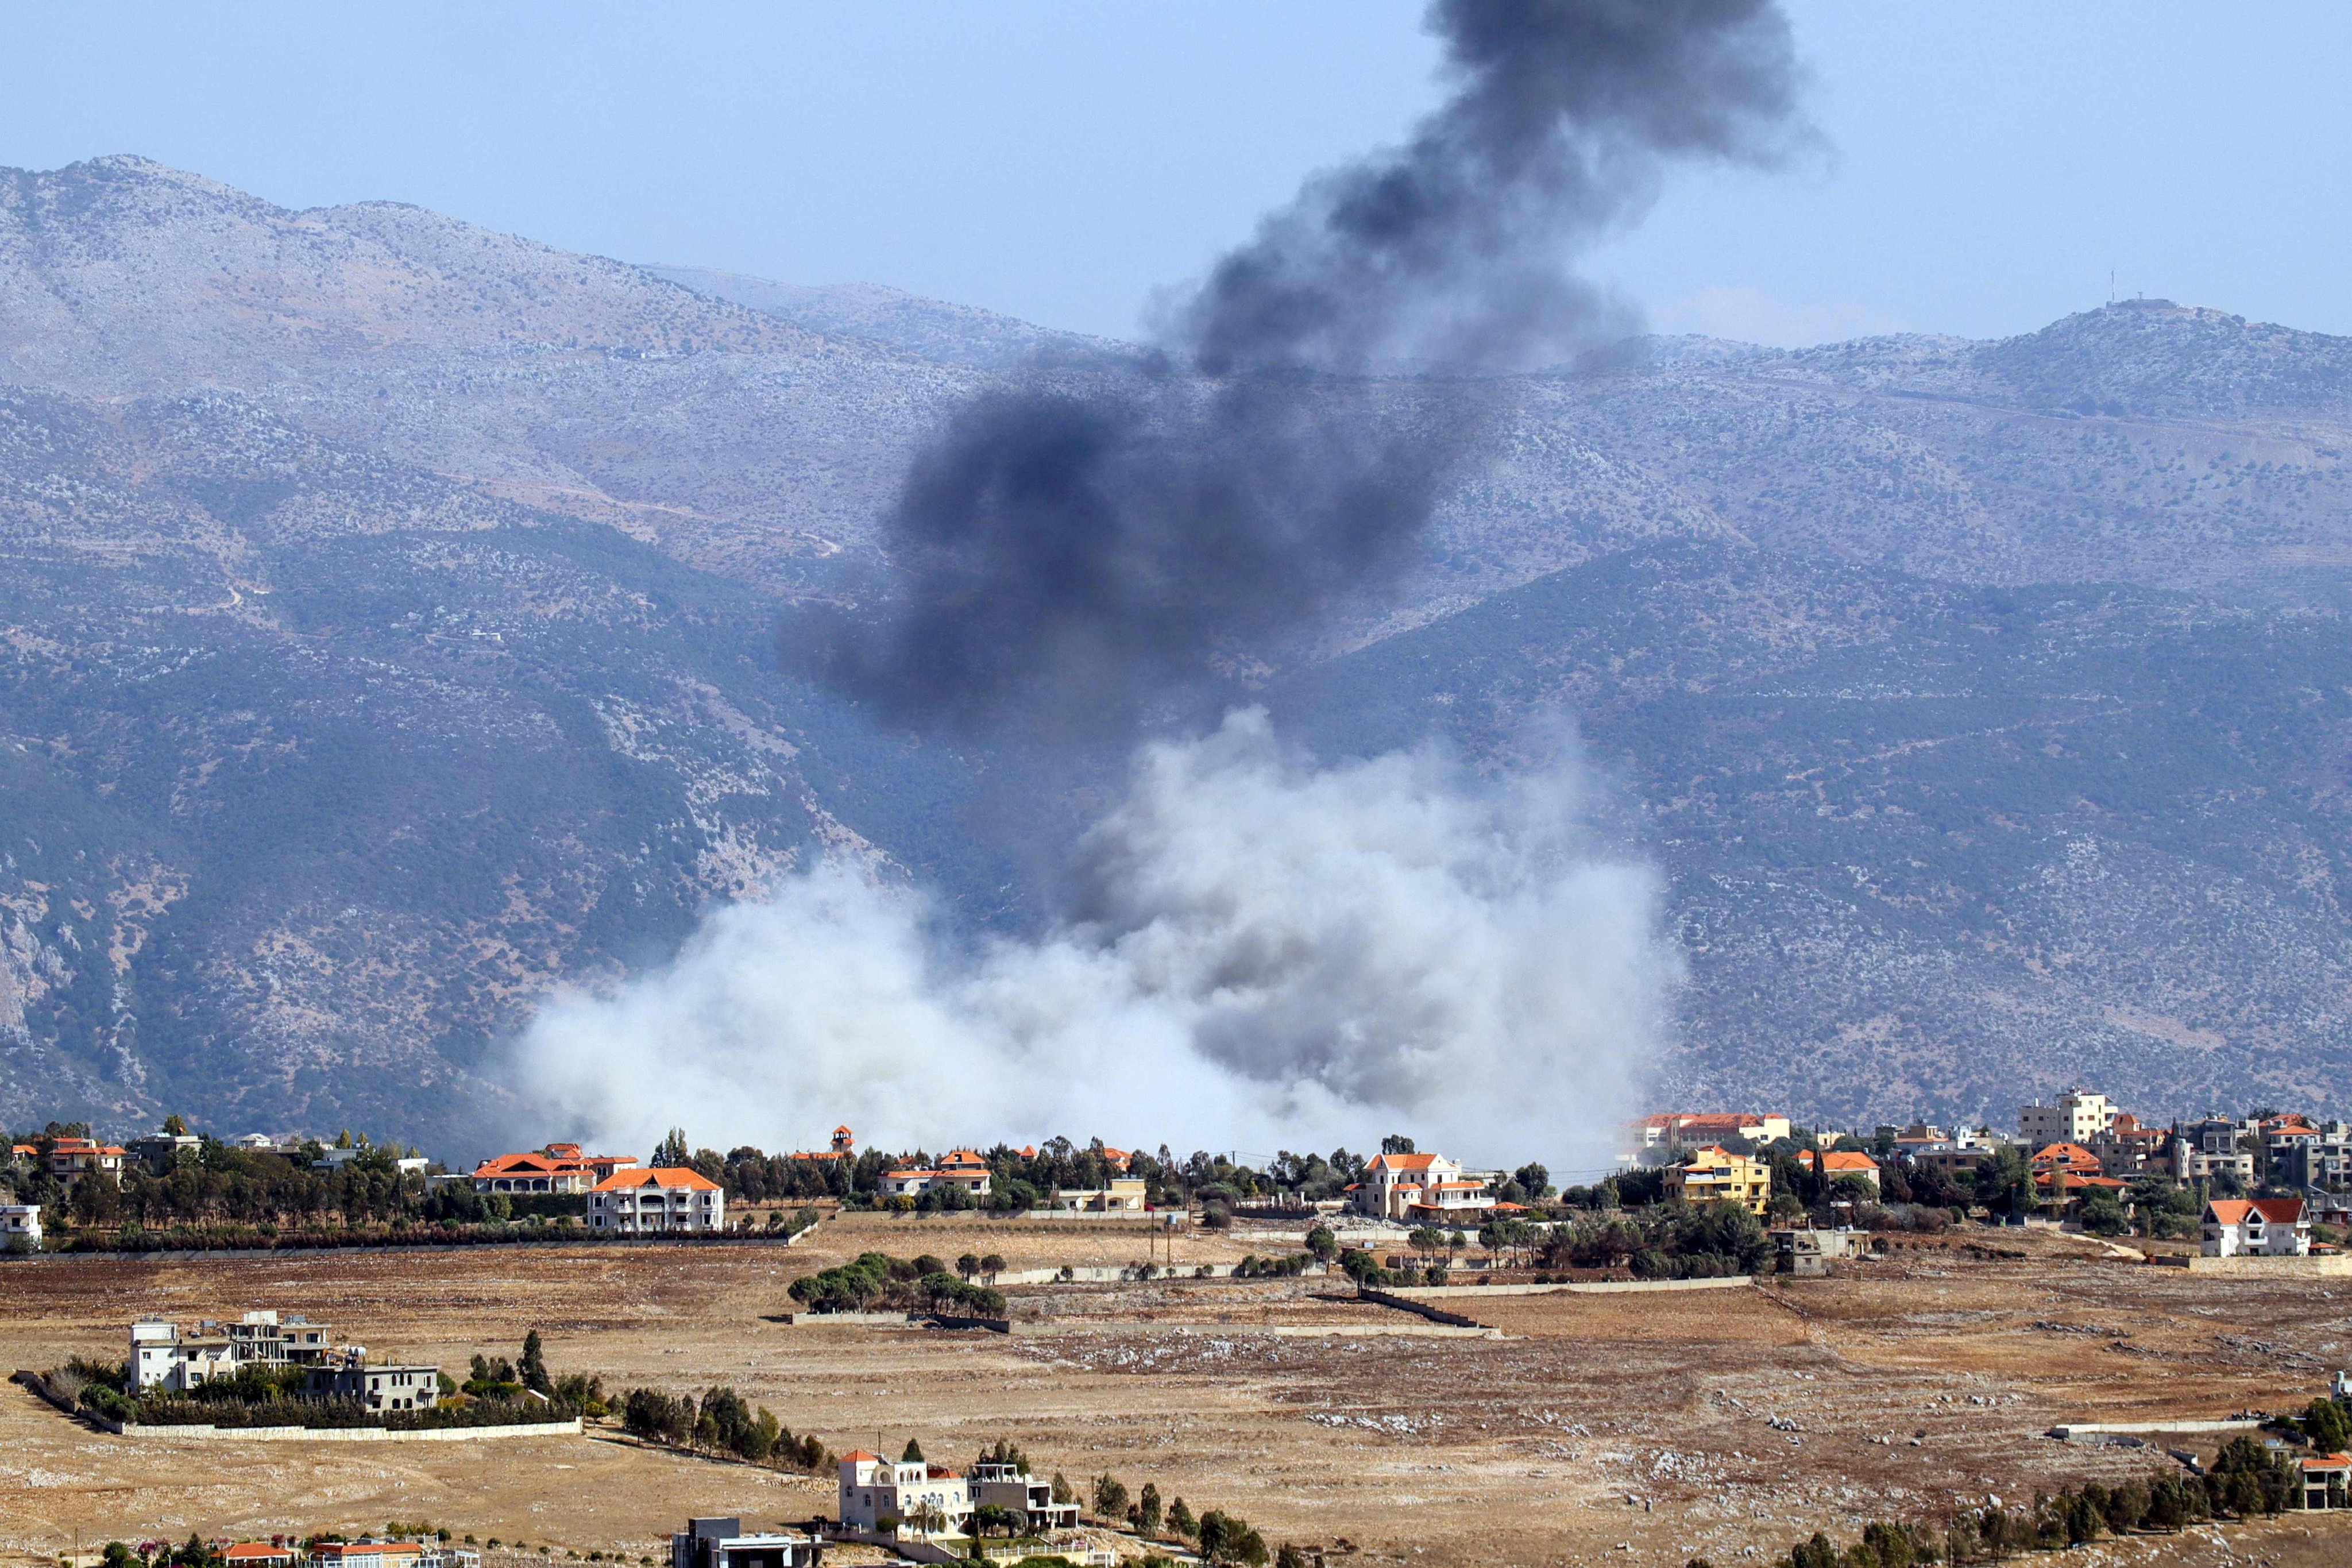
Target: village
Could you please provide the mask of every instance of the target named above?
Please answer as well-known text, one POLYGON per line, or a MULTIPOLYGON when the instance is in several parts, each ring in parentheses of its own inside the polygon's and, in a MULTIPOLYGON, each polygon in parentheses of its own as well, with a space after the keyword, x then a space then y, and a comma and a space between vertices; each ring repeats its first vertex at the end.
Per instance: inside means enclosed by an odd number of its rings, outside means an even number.
MULTIPOLYGON (((971 1358, 1097 1380, 1124 1354, 1172 1371, 1206 1343, 1251 1346, 1264 1363, 1390 1346, 1395 1368, 1479 1365, 1515 1344, 1618 1343, 1622 1374, 1677 1379, 1707 1365, 1727 1415, 1760 1406, 1736 1375, 1754 1327, 1734 1300, 1766 1300, 1808 1347, 1868 1356, 1885 1314, 1928 1324, 1952 1313, 1919 1302, 2095 1278, 2110 1321, 1986 1314, 2074 1354, 1982 1385, 2050 1391, 1956 1394, 1991 1366, 1928 1396, 1930 1408, 2029 1434, 2040 1457, 2021 1478, 2014 1451, 1943 1486, 1944 1504, 2097 1484, 2116 1538, 2154 1539, 2168 1519, 2333 1518, 2352 1472, 2344 1341, 2308 1336, 2290 1353, 2277 1337, 2352 1272, 2344 1240, 2350 1127, 2279 1112, 2147 1125, 2089 1089, 2019 1108, 2014 1131, 1923 1124, 1831 1132, 1773 1113, 1660 1112, 1629 1122, 1610 1171, 1562 1188, 1539 1163, 1483 1170, 1392 1135, 1370 1156, 1189 1157, 1066 1142, 894 1156, 863 1149, 846 1126, 801 1153, 694 1151, 677 1135, 646 1159, 554 1141, 455 1170, 362 1138, 210 1140, 180 1125, 118 1143, 60 1129, 14 1141, 5 1279, 26 1284, 5 1324, 26 1397, 54 1424, 24 1434, 50 1447, 75 1426, 157 1458, 198 1440, 209 1458, 369 1438, 530 1455, 566 1442, 723 1458, 796 1489, 822 1472, 829 1495, 782 1511, 669 1481, 674 1568, 767 1568, 979 1560, 1303 1562, 1373 1533, 1366 1521, 1307 1537, 1289 1500, 1200 1458, 1139 1502, 1111 1473, 1123 1451, 976 1390, 951 1426, 981 1419, 1057 1460, 947 1464, 857 1436, 819 1385, 801 1386, 789 1426, 725 1384, 774 1377, 741 1349, 788 1325, 774 1354, 901 1382, 910 1352, 938 1377, 971 1358), (211 1300, 274 1257, 309 1277, 336 1248, 166 1247, 168 1225, 93 1217, 163 1186, 229 1194, 267 1161, 327 1195, 372 1184, 442 1218, 353 1226, 369 1279, 404 1252, 436 1289, 385 1318, 382 1296, 326 1284, 308 1301, 272 1289, 193 1317, 158 1310, 167 1299, 211 1300), (730 1342, 669 1345, 695 1364, 646 1364, 644 1350, 604 1352, 571 1282, 602 1276, 666 1294, 669 1256, 696 1280, 694 1315, 741 1321, 730 1342), (562 1323, 569 1357, 598 1356, 594 1373, 550 1372, 535 1328, 520 1357, 466 1345, 527 1300, 562 1323), (151 1302, 100 1339, 80 1279, 151 1302), (2268 1374, 2242 1394, 2217 1398, 2253 1344, 2268 1374), (2162 1374, 2101 1392, 2105 1363, 2162 1374), (2198 1315, 2246 1324, 2215 1339, 2198 1315)), ((120 1560, 375 1568, 509 1568, 513 1521, 437 1535, 361 1528, 334 1513, 184 1542, 129 1518, 75 1567, 120 1560)), ((1821 1465, 1814 1423, 1787 1371, 1764 1403, 1785 1464, 1821 1465)), ((877 1388, 866 1431, 941 1415, 877 1388)), ((647 1561, 604 1529, 565 1551, 647 1561)), ((1572 1390, 1533 1372, 1524 1397, 1573 1405, 1572 1390)), ((1937 1447, 1933 1424, 1887 1443, 1937 1447)), ((283 1240, 229 1219, 228 1237, 283 1240)))

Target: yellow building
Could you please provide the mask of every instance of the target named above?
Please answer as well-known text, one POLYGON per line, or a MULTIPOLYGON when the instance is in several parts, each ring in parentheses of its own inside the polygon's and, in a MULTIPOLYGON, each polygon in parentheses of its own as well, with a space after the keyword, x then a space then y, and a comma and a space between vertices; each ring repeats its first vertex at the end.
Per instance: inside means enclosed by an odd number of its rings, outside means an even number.
POLYGON ((1769 1163, 1762 1160, 1732 1154, 1717 1145, 1694 1152, 1680 1164, 1669 1168, 1664 1173, 1664 1193, 1669 1201, 1677 1201, 1695 1205, 1726 1200, 1737 1202, 1759 1216, 1764 1213, 1772 1193, 1769 1163))

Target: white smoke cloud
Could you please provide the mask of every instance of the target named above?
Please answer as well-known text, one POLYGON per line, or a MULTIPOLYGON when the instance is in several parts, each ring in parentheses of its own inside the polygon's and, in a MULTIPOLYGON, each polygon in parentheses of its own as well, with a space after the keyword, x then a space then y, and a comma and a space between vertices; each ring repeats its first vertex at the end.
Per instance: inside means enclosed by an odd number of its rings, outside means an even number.
POLYGON ((673 1124, 709 1146, 797 1147, 843 1120, 870 1145, 904 1148, 1099 1135, 1114 1144, 1245 1149, 1361 1147, 1395 1130, 1476 1162, 1540 1158, 1560 1169, 1601 1163, 1610 1127, 1627 1113, 1662 1027, 1678 960, 1658 930, 1656 887, 1644 868, 1598 854, 1583 825, 1583 779, 1565 748, 1551 765, 1485 787, 1434 748, 1320 768, 1281 746, 1262 710, 1235 711, 1210 736, 1143 747, 1126 798, 1081 840, 1073 910, 1043 939, 956 943, 926 898, 840 862, 819 863, 769 900, 718 911, 668 965, 605 996, 569 994, 550 1001, 511 1052, 508 1073, 541 1121, 625 1150, 649 1147, 673 1124))

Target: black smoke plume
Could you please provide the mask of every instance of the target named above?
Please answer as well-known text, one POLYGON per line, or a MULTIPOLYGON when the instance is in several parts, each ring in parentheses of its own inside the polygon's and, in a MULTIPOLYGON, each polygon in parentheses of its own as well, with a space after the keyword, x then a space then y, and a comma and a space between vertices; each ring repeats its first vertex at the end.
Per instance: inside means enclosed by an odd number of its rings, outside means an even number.
POLYGON ((1315 177, 1169 315, 1160 358, 1133 372, 1047 372, 972 400, 919 458, 887 526, 891 587, 873 616, 828 627, 822 656, 832 681, 909 722, 975 727, 1014 712, 1084 724, 1204 674, 1213 657, 1306 626, 1334 599, 1384 582, 1404 559, 1475 441, 1489 402, 1479 378, 1550 360, 1629 330, 1630 317, 1569 268, 1570 259, 1644 210, 1676 159, 1769 163, 1793 140, 1797 73, 1788 24, 1772 0, 1434 0, 1427 24, 1443 40, 1453 96, 1401 146, 1315 177))

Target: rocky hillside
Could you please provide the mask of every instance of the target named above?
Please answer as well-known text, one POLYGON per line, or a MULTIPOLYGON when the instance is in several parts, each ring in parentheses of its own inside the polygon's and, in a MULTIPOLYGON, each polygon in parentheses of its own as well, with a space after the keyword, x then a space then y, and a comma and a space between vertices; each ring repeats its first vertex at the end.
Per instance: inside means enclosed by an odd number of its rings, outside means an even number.
MULTIPOLYGON (((851 594, 898 473, 944 405, 1020 365, 1088 375, 1128 351, 881 289, 807 288, 583 258, 388 204, 297 213, 138 159, 0 174, 0 1123, 83 1110, 122 1124, 173 1105, 234 1126, 367 1124, 420 1139, 457 1133, 502 1110, 470 1068, 551 984, 621 974, 671 950, 711 900, 747 896, 822 844, 932 880, 980 917, 1018 920, 1029 899, 985 801, 1021 763, 885 736, 775 668, 775 637, 807 596, 851 594)), ((1301 648, 1267 650, 1259 692, 1337 749, 1447 733, 1475 753, 1502 752, 1527 713, 1565 704, 1622 785, 1628 826, 1666 867, 1691 972, 1675 1094, 1866 1115, 1989 1109, 2086 1070, 2155 1110, 2263 1097, 2335 1104, 2352 1053, 2345 1013, 2343 611, 2352 564, 2352 342, 2137 300, 1996 343, 1895 337, 1791 353, 1679 339, 1509 385, 1491 452, 1465 477, 1410 582, 1301 648)))

